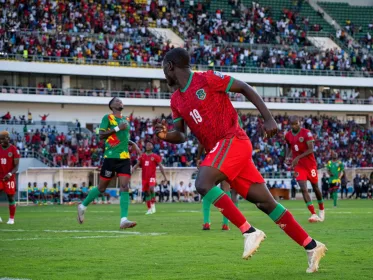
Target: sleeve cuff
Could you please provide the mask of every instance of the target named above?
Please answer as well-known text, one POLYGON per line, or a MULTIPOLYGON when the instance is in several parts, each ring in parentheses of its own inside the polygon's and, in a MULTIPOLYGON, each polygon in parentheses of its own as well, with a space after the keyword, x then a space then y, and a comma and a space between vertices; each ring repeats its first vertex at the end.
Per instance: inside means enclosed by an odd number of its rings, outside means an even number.
POLYGON ((182 118, 180 117, 175 119, 174 118, 173 123, 175 123, 182 120, 182 118))
POLYGON ((231 87, 234 81, 234 78, 232 77, 230 77, 230 80, 225 91, 226 93, 230 92, 231 87))
POLYGON ((103 128, 99 128, 100 131, 105 131, 107 130, 103 128))

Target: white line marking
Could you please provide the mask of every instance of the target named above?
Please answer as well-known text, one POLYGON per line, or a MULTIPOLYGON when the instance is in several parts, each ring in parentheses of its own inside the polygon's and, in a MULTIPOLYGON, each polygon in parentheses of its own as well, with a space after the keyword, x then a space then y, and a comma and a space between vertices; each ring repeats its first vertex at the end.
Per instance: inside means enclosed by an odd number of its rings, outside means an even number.
POLYGON ((203 211, 189 210, 180 210, 176 212, 183 213, 200 213, 203 211))
POLYGON ((32 279, 20 278, 15 278, 3 277, 5 278, 0 278, 0 280, 30 280, 32 279))
POLYGON ((167 233, 159 233, 153 232, 149 233, 145 233, 130 231, 114 231, 94 230, 33 230, 13 229, 0 229, 0 232, 39 232, 60 233, 114 233, 122 235, 139 235, 144 236, 148 235, 153 236, 163 235, 167 233))
POLYGON ((52 238, 50 237, 46 237, 26 238, 22 238, 4 239, 0 240, 1 241, 22 241, 41 240, 51 240, 70 239, 88 239, 113 238, 121 238, 126 236, 71 236, 69 237, 56 237, 52 238))

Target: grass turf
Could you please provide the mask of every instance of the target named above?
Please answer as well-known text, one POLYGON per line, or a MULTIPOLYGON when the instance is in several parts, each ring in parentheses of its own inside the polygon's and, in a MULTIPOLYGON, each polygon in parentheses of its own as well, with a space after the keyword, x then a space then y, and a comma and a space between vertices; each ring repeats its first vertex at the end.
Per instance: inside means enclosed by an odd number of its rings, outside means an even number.
POLYGON ((332 201, 326 201, 326 219, 325 223, 311 224, 307 222, 309 214, 303 202, 297 201, 288 201, 283 203, 314 238, 325 243, 329 250, 322 261, 318 274, 306 275, 307 259, 304 250, 286 236, 269 218, 247 202, 240 202, 239 206, 251 224, 261 229, 267 234, 267 238, 255 256, 248 261, 242 260, 243 240, 239 231, 231 225, 231 231, 225 232, 221 231, 221 214, 212 207, 212 231, 202 231, 201 204, 176 203, 172 204, 157 204, 157 214, 145 216, 145 205, 131 205, 129 218, 138 221, 138 226, 123 233, 118 232, 119 224, 119 205, 93 205, 89 207, 84 225, 79 225, 76 221, 76 206, 53 206, 17 207, 16 224, 12 226, 6 224, 8 213, 7 207, 0 207, 0 214, 4 222, 0 226, 0 277, 38 279, 239 279, 372 279, 370 264, 373 226, 372 201, 340 200, 338 208, 332 208, 332 201))

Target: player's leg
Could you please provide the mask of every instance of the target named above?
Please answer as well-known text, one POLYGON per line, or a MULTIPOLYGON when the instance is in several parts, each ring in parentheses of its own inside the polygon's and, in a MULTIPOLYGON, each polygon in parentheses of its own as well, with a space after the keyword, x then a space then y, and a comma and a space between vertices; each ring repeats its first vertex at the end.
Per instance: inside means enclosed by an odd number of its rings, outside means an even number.
POLYGON ((129 158, 124 160, 117 160, 117 164, 115 169, 117 173, 119 181, 120 189, 120 210, 121 208, 120 214, 121 218, 120 225, 120 229, 123 229, 135 227, 137 223, 133 221, 128 220, 128 211, 130 202, 129 193, 129 184, 131 176, 131 167, 129 158))
MULTIPOLYGON (((320 219, 319 218, 316 214, 315 210, 310 194, 308 193, 307 182, 306 180, 303 180, 303 177, 301 177, 302 179, 298 181, 297 182, 300 187, 304 201, 305 202, 307 207, 311 214, 311 217, 309 218, 309 222, 316 222, 320 219)), ((298 175, 297 179, 299 177, 298 175)))
POLYGON ((236 206, 237 208, 239 203, 238 196, 238 192, 237 194, 236 190, 232 189, 230 190, 231 194, 231 198, 234 203, 236 206))
POLYGON ((87 196, 82 203, 78 205, 78 211, 77 220, 81 225, 84 221, 84 215, 87 208, 89 204, 98 199, 99 196, 103 194, 109 185, 112 178, 113 178, 114 174, 114 163, 113 159, 105 159, 101 168, 99 186, 93 188, 89 191, 87 196))
POLYGON ((325 216, 324 203, 322 194, 319 188, 318 181, 317 177, 316 180, 315 178, 311 183, 312 187, 314 191, 318 202, 319 210, 319 217, 321 222, 325 220, 325 216))
POLYGON ((7 223, 8 224, 14 224, 14 218, 16 210, 16 203, 14 197, 16 188, 15 181, 11 179, 11 180, 4 182, 3 183, 3 188, 7 196, 8 201, 9 205, 9 219, 7 223))
POLYGON ((211 204, 209 200, 203 198, 202 201, 203 219, 203 226, 202 230, 210 230, 210 226, 211 222, 210 217, 210 212, 211 204))
MULTIPOLYGON (((215 185, 218 183, 223 181, 227 179, 227 178, 222 172, 215 168, 208 166, 201 166, 198 173, 195 184, 197 192, 202 195, 204 200, 206 200, 211 204, 218 208, 222 214, 238 228, 239 228, 242 233, 246 237, 245 235, 250 233, 255 232, 255 228, 251 226, 241 212, 237 208, 227 194, 225 194, 223 190, 215 185)), ((257 245, 253 243, 250 247, 245 246, 243 258, 247 259, 253 254, 254 254, 259 244, 257 245)))
POLYGON ((147 207, 148 210, 147 210, 146 214, 149 215, 147 214, 152 214, 151 205, 151 196, 149 184, 147 181, 143 186, 143 190, 145 194, 145 200, 147 207))
POLYGON ((16 209, 16 203, 14 198, 14 194, 7 194, 8 201, 9 205, 9 222, 8 220, 7 224, 14 224, 14 220, 16 209))
POLYGON ((155 188, 156 182, 155 178, 151 178, 149 182, 151 202, 151 209, 152 213, 156 213, 156 206, 155 208, 156 199, 155 188))
MULTIPOLYGON (((264 183, 256 183, 251 185, 246 196, 247 200, 255 204, 258 208, 269 216, 284 232, 298 244, 306 249, 308 258, 308 267, 307 272, 310 273, 317 271, 319 262, 324 255, 327 249, 326 249, 325 245, 312 239, 304 229, 300 225, 289 211, 279 203, 277 203, 267 188, 264 183)), ((238 181, 231 185, 233 189, 234 187, 239 193, 242 188, 243 183, 238 181)))
MULTIPOLYGON (((224 180, 221 184, 221 187, 224 192, 229 196, 230 199, 231 197, 231 191, 229 183, 228 183, 225 181, 224 180)), ((228 227, 229 221, 225 216, 223 216, 222 225, 222 230, 229 230, 229 225, 228 227)))

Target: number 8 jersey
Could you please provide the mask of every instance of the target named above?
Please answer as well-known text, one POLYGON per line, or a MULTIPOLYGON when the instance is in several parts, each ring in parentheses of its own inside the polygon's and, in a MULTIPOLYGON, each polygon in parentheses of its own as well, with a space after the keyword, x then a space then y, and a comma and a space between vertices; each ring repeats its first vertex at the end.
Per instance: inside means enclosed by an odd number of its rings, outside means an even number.
POLYGON ((244 130, 239 126, 237 113, 232 104, 227 93, 228 93, 234 80, 233 78, 216 71, 209 71, 205 72, 192 72, 185 88, 176 90, 171 97, 171 106, 174 123, 183 119, 192 132, 197 138, 201 144, 205 147, 207 153, 212 150, 217 143, 222 139, 229 139, 235 136, 240 139, 248 139, 244 130))
MULTIPOLYGON (((286 133, 285 138, 285 139, 287 143, 291 148, 293 159, 308 150, 308 142, 313 141, 314 141, 314 136, 313 138, 312 132, 304 128, 300 128, 299 132, 295 134, 294 134, 291 130, 286 133)), ((317 164, 313 153, 310 154, 300 159, 298 163, 298 166, 305 168, 316 168, 317 164)))

